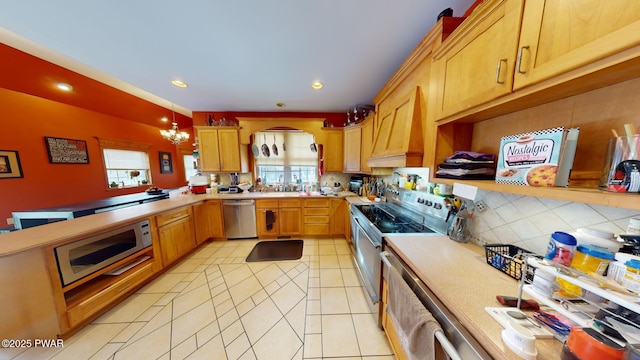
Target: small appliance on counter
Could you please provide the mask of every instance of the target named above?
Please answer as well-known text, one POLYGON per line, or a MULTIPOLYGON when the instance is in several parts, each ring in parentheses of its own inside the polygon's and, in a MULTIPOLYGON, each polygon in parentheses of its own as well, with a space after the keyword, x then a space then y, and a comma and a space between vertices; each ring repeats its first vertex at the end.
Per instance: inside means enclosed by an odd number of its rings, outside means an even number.
POLYGON ((207 176, 199 175, 194 175, 189 178, 189 187, 190 191, 194 194, 204 194, 206 193, 206 189, 209 188, 209 180, 207 176))
POLYGON ((232 185, 230 186, 222 186, 218 187, 218 193, 221 194, 233 194, 240 193, 241 191, 237 185, 232 185))
POLYGON ((359 175, 355 175, 350 178, 350 179, 348 187, 348 190, 356 194, 359 194, 361 188, 363 183, 363 176, 359 175))

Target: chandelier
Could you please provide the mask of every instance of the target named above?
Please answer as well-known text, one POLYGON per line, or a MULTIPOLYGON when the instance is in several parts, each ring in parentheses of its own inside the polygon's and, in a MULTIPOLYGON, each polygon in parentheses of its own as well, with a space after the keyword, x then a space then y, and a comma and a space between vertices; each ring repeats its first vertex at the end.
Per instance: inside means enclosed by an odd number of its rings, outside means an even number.
POLYGON ((172 144, 177 145, 188 140, 190 136, 190 134, 184 131, 178 131, 178 125, 175 121, 175 113, 173 109, 173 103, 172 105, 172 113, 173 117, 172 128, 168 130, 160 130, 161 135, 167 140, 171 142, 172 144))

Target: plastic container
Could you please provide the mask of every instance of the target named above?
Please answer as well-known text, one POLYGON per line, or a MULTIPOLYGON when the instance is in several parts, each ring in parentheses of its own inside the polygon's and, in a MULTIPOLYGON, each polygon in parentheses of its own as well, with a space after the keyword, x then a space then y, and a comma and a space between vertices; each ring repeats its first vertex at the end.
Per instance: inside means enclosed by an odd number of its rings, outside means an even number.
POLYGON ((534 276, 532 286, 537 292, 546 296, 551 296, 557 288, 557 283, 555 280, 555 275, 547 273, 543 271, 537 271, 534 276))
POLYGON ((573 235, 560 231, 552 233, 544 258, 565 266, 570 266, 573 258, 577 243, 576 239, 573 235))
POLYGON ((626 267, 626 272, 622 281, 622 285, 631 290, 636 292, 640 291, 640 261, 631 259, 624 263, 626 267))
POLYGON ((613 233, 597 230, 586 228, 578 228, 575 233, 570 233, 577 239, 577 245, 590 245, 615 253, 619 251, 622 247, 624 243, 617 241, 613 233))
POLYGON ((628 224, 626 231, 627 234, 640 234, 640 219, 636 218, 630 218, 628 224))
MULTIPOLYGON (((609 263, 615 259, 613 253, 590 245, 582 245, 577 247, 575 254, 571 263, 570 267, 574 268, 588 274, 592 272, 602 276, 606 270, 609 263)), ((583 295, 582 290, 579 286, 573 284, 562 279, 558 278, 557 280, 561 287, 561 294, 568 297, 581 296, 583 295)))
POLYGON ((615 257, 613 253, 599 248, 588 245, 578 246, 574 258, 571 263, 571 267, 577 269, 586 273, 593 272, 597 273, 599 275, 603 275, 606 270, 609 263, 615 259, 615 257))
POLYGON ((594 329, 590 328, 573 327, 571 330, 566 342, 567 347, 576 358, 583 360, 612 360, 623 359, 624 353, 624 348, 620 345, 611 340, 594 329))
POLYGON ((607 273, 607 277, 621 284, 627 271, 625 263, 629 260, 636 260, 640 261, 640 257, 632 254, 624 253, 615 253, 615 261, 611 262, 609 265, 607 273))

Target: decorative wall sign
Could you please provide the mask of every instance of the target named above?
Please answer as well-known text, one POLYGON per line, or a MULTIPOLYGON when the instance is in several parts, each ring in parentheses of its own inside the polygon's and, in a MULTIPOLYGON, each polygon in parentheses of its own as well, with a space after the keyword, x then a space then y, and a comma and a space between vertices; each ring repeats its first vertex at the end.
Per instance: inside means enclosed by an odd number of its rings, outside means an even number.
POLYGON ((45 136, 45 141, 48 153, 50 163, 73 164, 88 164, 89 162, 86 141, 82 140, 48 137, 45 136))
POLYGON ((172 164, 171 153, 169 152, 159 152, 160 165, 161 173, 164 174, 169 174, 173 173, 173 168, 172 164))
POLYGON ((23 175, 19 158, 17 151, 7 150, 0 150, 0 179, 13 178, 22 178, 23 175))

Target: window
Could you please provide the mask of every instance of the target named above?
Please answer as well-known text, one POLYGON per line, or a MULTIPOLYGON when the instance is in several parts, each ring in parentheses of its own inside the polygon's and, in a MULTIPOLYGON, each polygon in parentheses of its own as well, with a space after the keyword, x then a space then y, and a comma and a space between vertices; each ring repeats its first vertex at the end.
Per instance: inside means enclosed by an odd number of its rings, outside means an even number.
POLYGON ((124 140, 98 138, 103 154, 103 160, 106 176, 107 186, 111 188, 117 187, 124 188, 140 186, 152 183, 150 167, 149 155, 148 151, 151 145, 124 140))
POLYGON ((260 149, 264 143, 272 150, 274 143, 278 149, 278 153, 277 157, 272 151, 268 158, 261 153, 255 160, 255 164, 256 178, 260 177, 264 184, 282 183, 285 184, 308 183, 318 183, 318 153, 311 151, 310 146, 314 141, 313 135, 300 131, 268 131, 254 134, 254 142, 260 149))
POLYGON ((104 160, 108 183, 110 187, 132 187, 150 183, 150 171, 148 154, 146 152, 114 149, 103 149, 104 160))
POLYGON ((185 171, 185 180, 188 181, 190 177, 196 174, 195 157, 191 154, 183 154, 183 160, 185 171))

